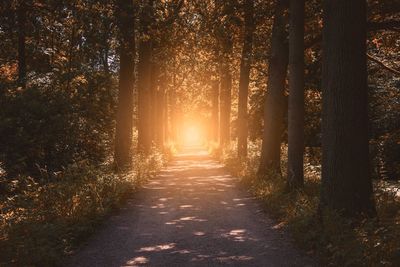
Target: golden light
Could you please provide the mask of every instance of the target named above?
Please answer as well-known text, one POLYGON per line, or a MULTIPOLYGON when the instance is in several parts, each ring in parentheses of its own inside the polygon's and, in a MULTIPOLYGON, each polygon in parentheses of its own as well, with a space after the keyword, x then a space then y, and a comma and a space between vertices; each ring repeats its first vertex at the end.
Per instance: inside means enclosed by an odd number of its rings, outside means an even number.
POLYGON ((187 146, 197 146, 202 145, 203 139, 203 130, 201 126, 197 124, 191 123, 184 126, 184 145, 187 146))

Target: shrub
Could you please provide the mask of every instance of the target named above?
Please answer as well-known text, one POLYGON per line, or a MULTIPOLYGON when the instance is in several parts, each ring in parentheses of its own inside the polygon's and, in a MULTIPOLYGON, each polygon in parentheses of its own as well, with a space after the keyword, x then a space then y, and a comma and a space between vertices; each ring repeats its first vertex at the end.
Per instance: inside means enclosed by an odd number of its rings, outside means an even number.
POLYGON ((42 184, 28 176, 18 176, 12 180, 3 178, 2 182, 6 194, 1 198, 0 212, 0 252, 0 266, 16 265, 21 266, 51 266, 58 265, 63 255, 70 253, 73 249, 95 230, 96 225, 113 209, 119 206, 140 184, 151 176, 161 167, 163 160, 161 153, 156 152, 148 157, 138 156, 134 157, 134 169, 128 173, 120 174, 113 174, 111 165, 94 166, 88 163, 74 164, 57 175, 56 179, 49 183, 42 184))
POLYGON ((0 155, 1 167, 12 177, 22 173, 39 179, 42 172, 46 171, 50 176, 54 172, 60 171, 71 163, 83 160, 88 160, 94 163, 101 163, 109 153, 112 143, 114 124, 114 111, 113 80, 109 77, 99 73, 76 75, 67 91, 62 80, 54 74, 31 77, 25 89, 19 88, 13 84, 5 85, 0 96, 0 155))

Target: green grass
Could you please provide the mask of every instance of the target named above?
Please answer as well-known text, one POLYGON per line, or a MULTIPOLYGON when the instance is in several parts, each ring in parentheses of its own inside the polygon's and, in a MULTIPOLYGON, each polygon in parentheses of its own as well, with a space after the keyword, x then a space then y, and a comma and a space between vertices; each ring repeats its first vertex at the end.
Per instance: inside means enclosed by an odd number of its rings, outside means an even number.
POLYGON ((240 177, 243 184, 248 188, 250 192, 262 202, 267 212, 273 216, 277 222, 277 227, 284 227, 288 229, 298 246, 302 248, 309 254, 318 259, 321 265, 326 266, 400 266, 400 200, 393 192, 389 192, 376 184, 375 189, 375 197, 378 214, 377 218, 367 218, 347 219, 332 211, 324 211, 322 218, 317 211, 319 202, 320 180, 320 170, 319 159, 320 153, 307 153, 305 163, 305 184, 304 189, 293 192, 287 192, 285 180, 286 148, 283 146, 282 163, 282 176, 272 173, 267 174, 261 180, 256 174, 259 158, 259 144, 251 144, 248 158, 240 160, 236 156, 235 147, 224 151, 221 158, 232 173, 240 177))
POLYGON ((2 181, 6 188, 7 194, 2 200, 0 206, 0 266, 55 266, 60 265, 65 255, 69 254, 91 235, 108 214, 118 208, 140 185, 157 171, 163 163, 163 157, 159 152, 147 157, 134 157, 134 169, 119 175, 113 173, 111 164, 100 167, 91 166, 84 163, 77 164, 68 168, 57 176, 55 180, 49 183, 40 184, 28 177, 18 177, 11 181, 2 181))

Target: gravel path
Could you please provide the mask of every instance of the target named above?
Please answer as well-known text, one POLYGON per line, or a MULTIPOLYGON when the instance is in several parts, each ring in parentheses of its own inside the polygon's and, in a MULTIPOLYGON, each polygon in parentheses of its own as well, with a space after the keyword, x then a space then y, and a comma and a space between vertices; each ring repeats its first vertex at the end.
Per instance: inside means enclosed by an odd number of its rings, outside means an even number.
POLYGON ((237 180, 228 174, 222 165, 213 160, 203 151, 188 150, 181 154, 155 178, 150 181, 125 207, 118 215, 111 217, 99 231, 82 250, 68 260, 67 266, 216 266, 314 266, 313 262, 292 246, 284 232, 276 228, 271 220, 267 218, 255 200, 236 186, 237 180))

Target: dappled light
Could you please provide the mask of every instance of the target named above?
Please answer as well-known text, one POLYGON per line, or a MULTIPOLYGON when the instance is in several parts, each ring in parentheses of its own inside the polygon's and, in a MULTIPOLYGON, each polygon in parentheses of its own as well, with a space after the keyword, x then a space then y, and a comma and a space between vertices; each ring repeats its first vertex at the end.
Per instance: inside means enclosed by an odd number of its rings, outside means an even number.
POLYGON ((148 259, 142 256, 140 256, 128 261, 128 262, 125 263, 127 264, 122 266, 134 266, 147 264, 149 261, 148 259))
POLYGON ((263 266, 265 261, 273 266, 279 263, 288 262, 304 261, 303 256, 294 249, 282 234, 281 230, 273 230, 274 224, 262 215, 262 207, 251 197, 237 188, 238 179, 226 173, 222 164, 213 160, 204 152, 190 147, 183 150, 169 166, 160 171, 159 175, 147 183, 135 199, 129 201, 127 210, 121 214, 112 217, 103 234, 98 240, 108 240, 101 251, 92 251, 86 257, 95 257, 101 260, 109 255, 120 255, 112 261, 115 266, 138 266, 142 265, 153 266, 168 262, 170 266, 211 266, 224 264, 239 266, 263 266), (264 232, 266 228, 271 229, 266 236, 264 232), (145 259, 145 263, 140 263, 140 259, 145 259))
POLYGON ((174 243, 168 243, 170 244, 165 244, 159 245, 148 247, 143 247, 136 251, 137 252, 147 252, 158 251, 169 250, 175 248, 176 244, 174 243))

